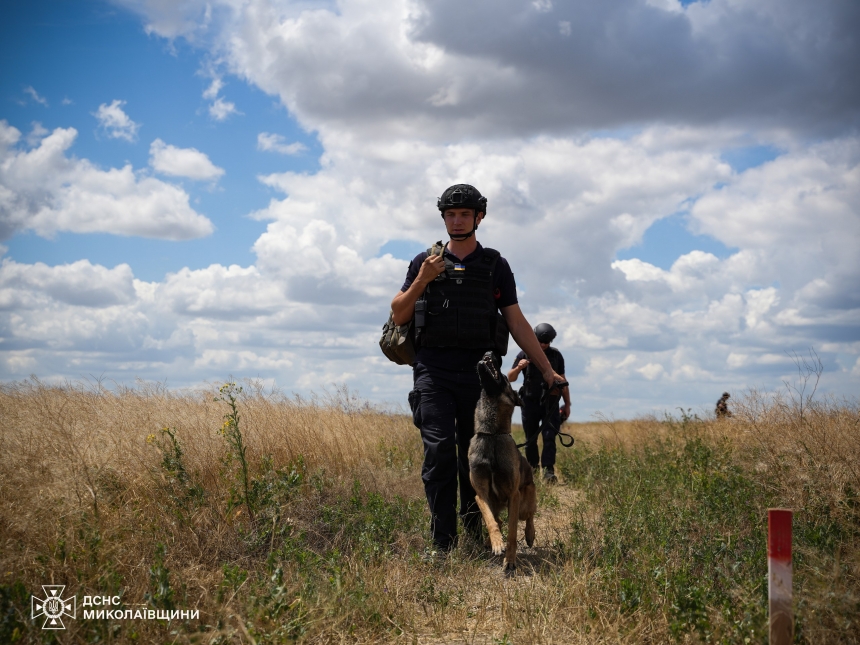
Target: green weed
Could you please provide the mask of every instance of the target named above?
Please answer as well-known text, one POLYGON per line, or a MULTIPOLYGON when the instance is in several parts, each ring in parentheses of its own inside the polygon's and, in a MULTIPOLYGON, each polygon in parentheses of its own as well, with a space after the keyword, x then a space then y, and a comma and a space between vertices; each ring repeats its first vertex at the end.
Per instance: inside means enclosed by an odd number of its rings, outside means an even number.
POLYGON ((159 609, 172 610, 176 608, 174 600, 174 591, 171 586, 170 577, 170 572, 165 563, 166 549, 164 544, 159 543, 156 547, 155 555, 153 564, 149 569, 150 590, 146 592, 144 599, 154 608, 159 609))
POLYGON ((364 493, 360 481, 354 480, 351 496, 346 499, 335 498, 320 508, 320 519, 323 527, 328 527, 328 533, 337 528, 337 532, 332 536, 334 543, 351 552, 355 552, 365 558, 374 558, 384 556, 392 551, 396 534, 418 530, 419 523, 423 521, 423 505, 397 497, 392 500, 387 500, 378 492, 364 493))
MULTIPOLYGON (((703 421, 683 409, 679 418, 664 418, 668 438, 646 440, 636 451, 605 446, 568 453, 560 466, 566 482, 587 492, 587 503, 575 509, 570 544, 571 556, 600 569, 606 584, 604 591, 623 612, 661 612, 666 616, 671 634, 680 641, 692 633, 709 642, 761 642, 767 637, 766 566, 766 508, 780 505, 779 495, 753 472, 745 469, 728 442, 703 438, 703 421), (587 509, 598 509, 598 521, 588 521, 587 509)), ((814 503, 795 512, 795 573, 799 585, 812 570, 804 566, 809 554, 831 561, 838 547, 852 537, 845 523, 836 522, 828 505, 814 503)))
POLYGON ((30 599, 26 588, 19 580, 12 583, 0 585, 0 642, 9 643, 15 643, 21 641, 25 634, 27 627, 25 621, 26 615, 21 609, 28 606, 30 599))
POLYGON ((253 526, 255 519, 255 510, 250 488, 249 467, 244 439, 240 426, 240 416, 238 406, 238 401, 243 391, 242 387, 233 382, 228 382, 219 389, 219 394, 214 400, 226 403, 230 409, 224 416, 224 422, 219 430, 219 434, 223 436, 230 450, 229 457, 239 460, 241 492, 235 488, 231 488, 231 498, 228 507, 228 513, 237 505, 244 503, 250 520, 253 526))
POLYGON ((678 638, 693 632, 708 640, 733 639, 761 632, 765 624, 763 579, 766 574, 765 539, 762 518, 771 496, 768 491, 747 476, 733 461, 727 446, 709 445, 695 435, 693 424, 701 423, 693 416, 683 413, 680 420, 672 422, 685 438, 652 441, 635 452, 605 447, 595 450, 580 450, 561 465, 565 480, 588 491, 588 502, 600 511, 599 523, 588 526, 581 515, 573 523, 572 553, 603 570, 614 601, 624 611, 659 611, 667 616, 672 634, 678 638), (716 624, 713 619, 714 608, 719 608, 723 615, 716 624), (739 602, 737 589, 747 590, 748 594, 739 602))
POLYGON ((161 454, 160 467, 164 477, 165 491, 174 508, 178 510, 176 514, 180 520, 186 520, 188 513, 202 503, 206 492, 201 485, 193 481, 186 468, 183 458, 183 449, 178 439, 174 428, 163 427, 158 436, 151 434, 147 436, 147 443, 156 447, 161 454))

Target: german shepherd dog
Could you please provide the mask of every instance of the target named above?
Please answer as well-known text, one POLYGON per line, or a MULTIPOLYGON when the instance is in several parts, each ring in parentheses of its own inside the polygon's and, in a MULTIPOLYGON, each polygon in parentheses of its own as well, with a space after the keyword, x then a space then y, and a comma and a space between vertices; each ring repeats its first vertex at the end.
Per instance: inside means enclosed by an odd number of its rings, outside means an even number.
POLYGON ((527 546, 533 546, 535 535, 534 517, 536 510, 536 493, 533 470, 525 458, 521 455, 511 434, 511 420, 514 408, 522 403, 505 375, 500 372, 501 365, 497 363, 492 352, 487 352, 477 365, 482 390, 475 414, 475 433, 470 443, 468 454, 471 482, 476 494, 476 500, 489 533, 489 543, 495 556, 505 553, 505 570, 512 573, 516 567, 517 529, 519 521, 526 521, 525 534, 527 546), (508 510, 507 547, 503 548, 500 513, 506 506, 508 510))

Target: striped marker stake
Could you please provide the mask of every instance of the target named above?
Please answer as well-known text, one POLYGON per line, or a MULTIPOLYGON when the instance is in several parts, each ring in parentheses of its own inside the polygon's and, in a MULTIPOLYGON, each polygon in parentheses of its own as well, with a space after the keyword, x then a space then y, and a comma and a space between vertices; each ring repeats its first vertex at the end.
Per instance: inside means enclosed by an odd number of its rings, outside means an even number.
POLYGON ((792 511, 785 509, 768 509, 768 586, 769 608, 769 635, 770 645, 791 645, 793 638, 792 583, 792 511))

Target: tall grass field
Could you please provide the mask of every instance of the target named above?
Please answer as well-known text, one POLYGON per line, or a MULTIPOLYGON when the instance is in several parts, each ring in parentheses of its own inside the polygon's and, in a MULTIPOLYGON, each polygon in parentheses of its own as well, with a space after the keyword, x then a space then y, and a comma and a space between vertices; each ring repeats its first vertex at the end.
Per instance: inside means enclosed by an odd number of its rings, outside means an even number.
POLYGON ((343 389, 316 399, 289 397, 249 382, 184 393, 144 384, 127 389, 80 383, 55 388, 32 380, 0 386, 0 643, 490 643, 767 643, 766 510, 773 506, 794 510, 794 635, 797 643, 860 643, 860 410, 856 401, 831 400, 812 393, 816 375, 807 373, 782 392, 749 392, 732 400, 733 418, 719 420, 684 409, 658 417, 564 425, 577 441, 572 449, 559 448, 559 485, 538 485, 537 540, 531 549, 520 539, 517 575, 505 577, 500 560, 482 546, 463 541, 445 561, 421 558, 428 543, 428 513, 420 476, 422 444, 410 417, 373 408, 343 389), (34 599, 45 599, 44 585, 63 585, 62 596, 76 601, 60 619, 65 629, 47 629, 34 599))

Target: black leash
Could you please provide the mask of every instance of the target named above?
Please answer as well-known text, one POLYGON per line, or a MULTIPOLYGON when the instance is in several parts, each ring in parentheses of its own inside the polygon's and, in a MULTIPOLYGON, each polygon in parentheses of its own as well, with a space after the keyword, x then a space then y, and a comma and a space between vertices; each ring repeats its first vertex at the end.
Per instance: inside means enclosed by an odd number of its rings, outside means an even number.
MULTIPOLYGON (((555 436, 559 438, 559 441, 563 447, 569 448, 573 446, 575 442, 575 440, 573 436, 560 430, 556 432, 555 436)), ((542 434, 538 431, 531 439, 517 445, 518 450, 520 448, 526 447, 537 441, 537 438, 542 434)))
MULTIPOLYGON (((558 389, 560 393, 562 388, 570 386, 568 381, 556 381, 551 388, 544 382, 541 396, 540 403, 545 409, 545 415, 547 406, 551 400, 550 392, 554 389, 558 389)), ((568 448, 573 446, 575 441, 574 437, 567 433, 561 432, 560 427, 556 434, 562 446, 568 448)), ((539 430, 532 438, 522 443, 516 445, 517 449, 527 447, 533 443, 536 442, 541 433, 539 430)), ((553 407, 557 404, 553 402, 553 407)), ((560 421, 563 423, 565 419, 560 421)))

